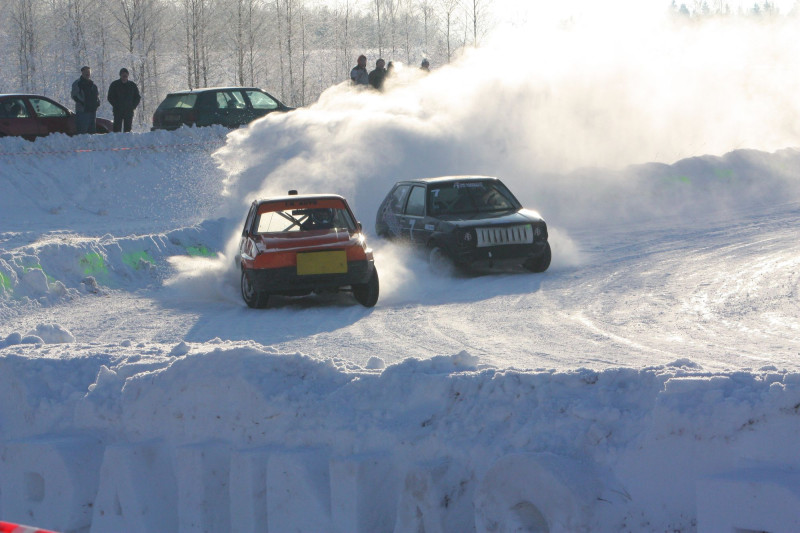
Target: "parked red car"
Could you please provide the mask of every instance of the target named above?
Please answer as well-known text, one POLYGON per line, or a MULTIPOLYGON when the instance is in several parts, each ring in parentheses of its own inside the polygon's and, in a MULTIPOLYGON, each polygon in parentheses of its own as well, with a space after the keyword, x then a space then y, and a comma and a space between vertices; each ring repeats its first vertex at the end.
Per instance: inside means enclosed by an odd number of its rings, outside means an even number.
POLYGON ((336 292, 342 290, 352 292, 357 302, 366 307, 373 307, 378 300, 379 282, 372 251, 367 245, 361 228, 343 196, 330 194, 297 195, 296 191, 290 191, 289 195, 253 201, 243 229, 237 261, 241 271, 241 294, 248 307, 265 308, 271 295, 301 296, 314 292, 336 292))
POLYGON ((15 523, 7 522, 0 521, 0 533, 58 533, 53 531, 19 524, 15 523))
MULTIPOLYGON (((55 133, 76 134, 75 114, 64 106, 45 96, 29 94, 0 94, 0 137, 9 136, 20 136, 29 140, 55 133)), ((97 133, 108 133, 114 128, 112 122, 103 118, 96 118, 97 133)))

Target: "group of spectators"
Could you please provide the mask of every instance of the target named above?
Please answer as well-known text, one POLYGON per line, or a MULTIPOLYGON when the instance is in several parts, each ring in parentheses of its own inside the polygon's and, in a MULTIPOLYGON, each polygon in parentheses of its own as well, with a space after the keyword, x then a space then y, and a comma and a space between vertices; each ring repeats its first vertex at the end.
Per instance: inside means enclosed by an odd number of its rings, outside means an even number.
MULTIPOLYGON (((129 72, 125 67, 119 70, 119 78, 110 84, 107 95, 107 100, 111 104, 113 112, 113 132, 131 132, 132 126, 133 114, 141 99, 140 93, 137 85, 129 79, 129 72)), ((76 122, 76 129, 78 134, 89 133, 96 133, 96 111, 100 107, 99 90, 97 86, 91 78, 91 70, 89 66, 82 66, 81 71, 81 76, 72 83, 71 96, 75 102, 76 122)))
MULTIPOLYGON (((132 123, 134 111, 139 105, 141 98, 138 86, 133 82, 129 80, 129 72, 125 67, 119 70, 119 79, 112 82, 109 87, 106 100, 111 104, 113 112, 113 132, 130 132, 132 128, 132 123)), ((77 133, 96 133, 96 112, 101 104, 99 97, 99 89, 91 78, 91 70, 89 66, 82 66, 81 71, 81 76, 72 83, 71 96, 75 103, 77 133)), ((391 60, 387 66, 383 58, 377 59, 375 67, 372 71, 368 72, 366 66, 368 58, 364 55, 360 55, 357 60, 357 65, 350 71, 350 77, 354 85, 368 85, 378 90, 382 89, 386 78, 391 72, 393 66, 391 60)), ((429 62, 424 58, 419 69, 429 72, 429 62)))
MULTIPOLYGON (((391 60, 387 65, 382 58, 377 59, 375 67, 372 71, 367 72, 367 57, 362 54, 357 59, 357 65, 351 69, 350 78, 354 85, 368 85, 378 90, 382 90, 386 78, 391 74, 393 66, 391 60)), ((420 69, 427 72, 430 70, 428 59, 423 59, 420 69)))

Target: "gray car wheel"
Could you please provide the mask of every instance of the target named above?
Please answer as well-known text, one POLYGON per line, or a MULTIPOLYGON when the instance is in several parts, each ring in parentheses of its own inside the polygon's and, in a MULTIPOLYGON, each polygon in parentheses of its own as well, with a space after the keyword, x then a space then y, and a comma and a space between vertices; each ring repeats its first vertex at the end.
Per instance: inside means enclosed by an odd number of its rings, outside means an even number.
POLYGON ((429 249, 428 256, 429 267, 432 272, 441 275, 445 275, 449 276, 455 274, 455 266, 451 258, 447 254, 443 248, 434 245, 429 249))
POLYGON ((528 270, 535 273, 540 273, 545 271, 549 268, 551 261, 551 249, 549 243, 547 243, 544 251, 540 257, 525 262, 523 266, 528 270))

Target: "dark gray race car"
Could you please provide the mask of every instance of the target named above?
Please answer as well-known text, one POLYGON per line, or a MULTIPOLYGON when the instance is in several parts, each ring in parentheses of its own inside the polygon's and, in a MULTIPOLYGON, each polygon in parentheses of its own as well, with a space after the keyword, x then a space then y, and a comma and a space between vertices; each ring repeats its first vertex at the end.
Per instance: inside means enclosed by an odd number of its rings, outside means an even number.
POLYGON ((453 266, 464 271, 477 271, 520 266, 532 272, 543 272, 550 266, 551 254, 546 223, 537 212, 525 209, 509 190, 498 178, 482 176, 449 176, 402 181, 396 183, 379 207, 376 219, 376 231, 381 237, 406 241, 424 250, 433 270, 448 270, 453 266))

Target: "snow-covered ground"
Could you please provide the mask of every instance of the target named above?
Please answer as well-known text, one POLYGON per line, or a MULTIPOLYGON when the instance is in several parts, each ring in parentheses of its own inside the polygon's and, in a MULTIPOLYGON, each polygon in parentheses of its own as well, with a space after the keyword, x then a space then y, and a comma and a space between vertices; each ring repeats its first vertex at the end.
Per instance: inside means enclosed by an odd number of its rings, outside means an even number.
POLYGON ((630 97, 632 88, 609 82, 617 73, 579 71, 582 87, 558 69, 483 80, 476 76, 491 59, 478 54, 423 78, 408 70, 386 94, 354 92, 345 86, 330 88, 313 107, 265 119, 232 133, 216 128, 37 140, 0 139, 0 518, 65 531, 476 532, 547 531, 800 531, 800 243, 800 150, 784 115, 798 107, 740 104, 741 130, 722 110, 743 86, 775 90, 770 77, 747 80, 692 107, 690 117, 677 112, 688 96, 663 97, 659 113, 630 97), (510 273, 470 278, 436 277, 407 249, 378 240, 373 231, 376 208, 394 181, 407 177, 466 173, 495 174, 549 222, 554 260, 542 275, 510 273), (347 195, 370 237, 382 283, 379 304, 366 310, 345 294, 276 299, 266 310, 251 310, 242 303, 232 258, 247 206, 253 199, 292 188, 347 195), (612 92, 594 101, 589 80, 612 92))

